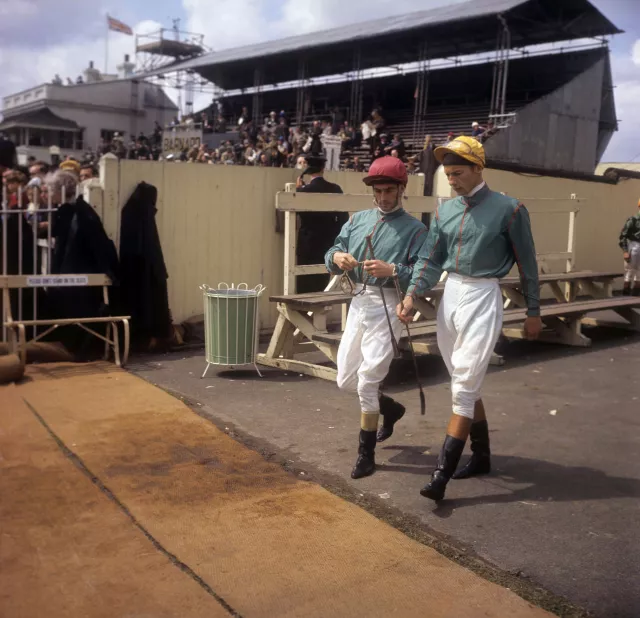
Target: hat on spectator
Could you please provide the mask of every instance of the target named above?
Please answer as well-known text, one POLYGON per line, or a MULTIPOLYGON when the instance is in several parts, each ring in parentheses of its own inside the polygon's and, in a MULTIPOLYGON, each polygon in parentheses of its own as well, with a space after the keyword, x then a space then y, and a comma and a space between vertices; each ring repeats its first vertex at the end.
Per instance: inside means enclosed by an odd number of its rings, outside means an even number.
POLYGON ((81 166, 77 161, 73 160, 66 160, 59 164, 59 169, 72 172, 78 176, 80 171, 81 166))
POLYGON ((324 170, 326 163, 326 157, 321 155, 306 155, 305 159, 307 166, 303 174, 309 174, 318 173, 324 170))
POLYGON ((434 149, 434 155, 437 161, 445 165, 476 165, 484 169, 486 162, 484 149, 481 143, 472 137, 465 136, 461 136, 452 140, 445 145, 434 149))

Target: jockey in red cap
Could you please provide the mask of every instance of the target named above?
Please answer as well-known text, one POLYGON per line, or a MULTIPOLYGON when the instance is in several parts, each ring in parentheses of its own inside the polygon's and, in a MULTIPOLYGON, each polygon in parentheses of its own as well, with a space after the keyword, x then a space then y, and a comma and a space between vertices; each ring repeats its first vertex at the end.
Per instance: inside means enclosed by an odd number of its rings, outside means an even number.
POLYGON ((380 386, 387 374, 394 355, 392 332, 396 342, 404 328, 394 311, 399 299, 393 279, 397 275, 401 290, 405 292, 413 274, 413 268, 426 235, 426 227, 402 208, 402 200, 408 179, 405 165, 399 159, 387 156, 375 160, 363 182, 373 190, 375 208, 355 213, 343 227, 334 244, 325 255, 325 264, 330 273, 342 275, 341 287, 353 295, 345 328, 338 351, 337 364, 338 371, 337 382, 340 389, 358 393, 361 416, 358 458, 351 476, 355 479, 370 475, 376 470, 374 456, 376 441, 384 441, 392 435, 394 424, 405 414, 404 406, 380 392, 380 386), (379 414, 384 418, 378 432, 379 414))

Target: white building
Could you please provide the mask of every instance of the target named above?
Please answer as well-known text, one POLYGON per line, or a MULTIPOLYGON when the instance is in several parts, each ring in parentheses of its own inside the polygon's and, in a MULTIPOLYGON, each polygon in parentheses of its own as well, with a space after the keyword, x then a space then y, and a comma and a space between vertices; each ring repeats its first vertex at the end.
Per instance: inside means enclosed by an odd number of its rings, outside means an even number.
POLYGON ((116 131, 126 140, 133 139, 141 132, 149 136, 153 131, 156 121, 164 128, 178 113, 178 108, 164 92, 161 87, 137 79, 132 75, 133 65, 126 56, 125 62, 118 67, 120 75, 104 75, 94 68, 92 61, 85 73, 84 83, 64 85, 60 82, 43 84, 22 92, 4 97, 0 131, 6 134, 17 146, 19 153, 33 156, 48 162, 52 152, 59 152, 62 158, 67 155, 80 159, 88 149, 95 151, 101 138, 110 139, 116 131))

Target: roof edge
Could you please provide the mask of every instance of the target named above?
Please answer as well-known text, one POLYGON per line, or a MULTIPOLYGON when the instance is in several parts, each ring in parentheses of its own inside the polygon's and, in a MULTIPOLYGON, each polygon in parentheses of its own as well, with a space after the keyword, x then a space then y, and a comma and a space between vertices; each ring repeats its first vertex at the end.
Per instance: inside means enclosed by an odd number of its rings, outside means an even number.
MULTIPOLYGON (((617 184, 617 178, 609 177, 592 173, 577 172, 566 170, 557 170, 525 165, 513 162, 494 159, 487 159, 486 168, 522 174, 579 180, 604 184, 617 184)), ((637 174, 637 178, 640 178, 640 172, 631 172, 637 174)), ((619 170, 622 171, 629 172, 629 170, 619 170)))

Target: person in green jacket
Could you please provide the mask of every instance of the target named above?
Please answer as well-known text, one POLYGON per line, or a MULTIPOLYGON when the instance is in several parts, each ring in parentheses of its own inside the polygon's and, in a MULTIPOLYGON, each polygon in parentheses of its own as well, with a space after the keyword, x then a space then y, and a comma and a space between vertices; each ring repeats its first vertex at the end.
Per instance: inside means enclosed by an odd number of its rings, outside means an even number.
POLYGON ((498 281, 517 263, 528 314, 523 328, 528 339, 537 339, 541 330, 538 271, 535 249, 528 212, 518 200, 490 190, 483 179, 485 156, 483 146, 474 138, 462 136, 435 150, 436 159, 442 163, 451 188, 459 195, 438 207, 414 270, 407 296, 397 308, 398 317, 407 324, 411 319, 415 299, 423 296, 438 283, 444 271, 448 273, 444 294, 438 309, 437 326, 438 346, 451 376, 452 412, 445 439, 431 481, 420 491, 423 496, 437 501, 443 498, 450 478, 464 478, 490 472, 489 431, 481 395, 481 387, 496 343, 501 331, 503 303, 498 281), (472 457, 456 475, 456 469, 469 434, 471 438, 472 457))
POLYGON ((626 220, 620 235, 619 246, 623 251, 623 255, 625 266, 623 295, 640 295, 640 200, 638 201, 638 213, 626 220))
POLYGON ((406 413, 403 405, 380 393, 380 386, 387 374, 394 355, 392 336, 397 341, 404 328, 394 312, 399 299, 392 277, 397 275, 401 289, 405 292, 413 276, 413 269, 426 236, 426 227, 402 208, 402 199, 408 179, 406 168, 398 158, 382 157, 373 163, 364 182, 373 188, 375 208, 355 213, 343 227, 334 244, 325 255, 325 265, 330 273, 342 275, 342 283, 353 296, 337 356, 337 383, 339 388, 358 394, 361 412, 358 457, 351 476, 356 479, 371 475, 375 470, 375 444, 391 437, 395 423, 406 413), (376 435, 380 414, 383 418, 382 426, 376 435))

